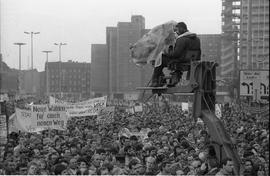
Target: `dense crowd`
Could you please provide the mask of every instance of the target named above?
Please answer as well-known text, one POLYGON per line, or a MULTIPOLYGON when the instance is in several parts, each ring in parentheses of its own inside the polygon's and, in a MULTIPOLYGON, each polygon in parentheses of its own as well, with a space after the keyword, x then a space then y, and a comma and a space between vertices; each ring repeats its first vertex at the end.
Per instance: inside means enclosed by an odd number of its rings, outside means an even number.
MULTIPOLYGON (((98 124, 96 120, 97 116, 72 118, 68 120, 67 130, 63 131, 55 130, 47 130, 36 133, 10 133, 9 140, 4 155, 0 161, 0 175, 18 175, 89 175, 233 175, 233 164, 231 158, 225 158, 219 163, 209 142, 209 132, 206 126, 202 123, 194 123, 188 112, 182 111, 181 106, 171 105, 164 109, 158 109, 158 107, 153 105, 148 105, 143 107, 143 112, 129 113, 120 108, 116 107, 116 111, 114 115, 114 119, 113 123, 98 124)), ((265 176, 269 175, 269 134, 268 121, 259 120, 245 112, 239 106, 229 106, 227 105, 222 107, 222 115, 221 119, 233 142, 236 147, 242 162, 241 175, 248 176, 265 176)))

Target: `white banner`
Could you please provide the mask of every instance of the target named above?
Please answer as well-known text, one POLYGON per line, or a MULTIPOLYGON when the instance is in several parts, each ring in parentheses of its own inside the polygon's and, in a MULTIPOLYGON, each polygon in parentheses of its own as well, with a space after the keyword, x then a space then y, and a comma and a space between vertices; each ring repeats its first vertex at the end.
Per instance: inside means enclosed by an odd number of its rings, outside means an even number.
POLYGON ((222 116, 221 104, 215 104, 215 115, 220 119, 222 116))
POLYGON ((100 109, 106 108, 107 96, 103 96, 105 97, 93 98, 95 99, 90 99, 86 101, 74 103, 70 103, 59 100, 53 97, 50 97, 50 104, 59 105, 63 105, 66 107, 67 115, 70 117, 78 117, 87 116, 98 115, 100 109))
POLYGON ((16 116, 11 118, 12 125, 11 125, 14 130, 20 130, 24 132, 34 132, 41 131, 47 129, 54 129, 63 130, 66 128, 67 120, 66 110, 65 107, 61 106, 51 105, 33 105, 30 110, 25 110, 16 108, 16 116))
POLYGON ((0 115, 0 144, 6 144, 7 142, 7 131, 6 120, 6 116, 4 115, 0 115))
POLYGON ((189 104, 184 102, 182 102, 182 111, 188 111, 189 109, 189 104))
POLYGON ((269 71, 263 70, 259 71, 245 70, 241 70, 240 73, 240 95, 243 96, 255 96, 253 95, 260 96, 269 96, 269 71))
POLYGON ((41 129, 54 129, 63 130, 66 128, 67 120, 66 109, 64 106, 50 105, 33 105, 32 108, 32 124, 34 128, 41 129))
POLYGON ((134 106, 134 111, 137 112, 142 112, 143 111, 143 107, 141 103, 140 105, 136 106, 134 106))
POLYGON ((16 118, 14 124, 15 125, 16 123, 19 124, 20 129, 17 130, 20 130, 24 132, 35 132, 36 129, 32 126, 32 111, 30 110, 20 109, 16 108, 16 118))
POLYGON ((7 94, 0 94, 0 102, 7 101, 9 100, 9 98, 7 94))

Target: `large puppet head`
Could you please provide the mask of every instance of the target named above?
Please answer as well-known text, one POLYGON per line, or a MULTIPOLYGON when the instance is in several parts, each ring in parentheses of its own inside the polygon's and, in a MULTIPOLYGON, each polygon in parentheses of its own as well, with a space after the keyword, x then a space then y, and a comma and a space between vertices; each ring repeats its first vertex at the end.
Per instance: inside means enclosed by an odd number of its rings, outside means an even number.
POLYGON ((139 65, 143 65, 152 61, 155 60, 160 53, 169 46, 173 44, 176 38, 174 31, 174 29, 177 23, 174 21, 170 21, 168 22, 157 26, 152 29, 134 44, 130 47, 131 52, 131 56, 133 60, 133 62, 139 65))

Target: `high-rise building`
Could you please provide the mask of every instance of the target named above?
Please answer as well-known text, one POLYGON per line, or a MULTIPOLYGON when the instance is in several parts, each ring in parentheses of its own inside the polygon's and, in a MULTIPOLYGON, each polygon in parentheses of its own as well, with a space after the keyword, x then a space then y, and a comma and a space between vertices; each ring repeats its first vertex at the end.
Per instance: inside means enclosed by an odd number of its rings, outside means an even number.
POLYGON ((197 36, 200 38, 201 44, 201 60, 206 61, 215 61, 219 65, 216 70, 216 76, 219 77, 220 77, 221 67, 220 68, 221 60, 221 34, 201 34, 197 36))
POLYGON ((240 69, 269 69, 269 11, 269 0, 241 0, 241 10, 240 43, 240 69))
POLYGON ((109 64, 108 66, 107 47, 105 44, 92 44, 91 49, 91 91, 95 92, 95 94, 106 94, 108 90, 108 80, 109 82, 108 76, 109 64))
POLYGON ((48 74, 48 85, 45 86, 50 90, 47 90, 49 95, 56 96, 54 97, 68 98, 72 99, 77 100, 80 98, 89 98, 91 93, 90 90, 90 76, 91 64, 89 63, 83 63, 73 62, 70 60, 67 62, 50 62, 46 63, 45 70, 47 76, 48 74))
POLYGON ((238 49, 239 40, 240 20, 240 8, 241 0, 222 0, 222 29, 221 50, 221 65, 220 63, 221 71, 221 76, 225 79, 233 80, 236 77, 238 68, 237 69, 238 49))
POLYGON ((100 72, 96 69, 92 69, 92 74, 93 82, 99 82, 98 86, 99 85, 104 86, 98 90, 93 87, 92 90, 96 93, 100 94, 101 91, 103 94, 107 94, 114 97, 126 94, 136 94, 141 93, 135 89, 136 87, 145 86, 147 82, 151 79, 152 69, 149 65, 143 67, 139 67, 134 64, 130 56, 130 45, 134 43, 142 37, 148 30, 145 29, 145 20, 143 16, 139 15, 135 15, 131 17, 131 22, 118 22, 117 27, 106 27, 106 49, 99 46, 100 50, 96 49, 99 45, 95 44, 92 45, 92 61, 93 67, 102 64, 99 68, 103 67, 101 76, 100 72), (106 83, 102 83, 97 80, 101 79, 108 82, 106 83), (107 55, 105 59, 104 52, 107 55), (106 58, 107 62, 103 62, 106 58))

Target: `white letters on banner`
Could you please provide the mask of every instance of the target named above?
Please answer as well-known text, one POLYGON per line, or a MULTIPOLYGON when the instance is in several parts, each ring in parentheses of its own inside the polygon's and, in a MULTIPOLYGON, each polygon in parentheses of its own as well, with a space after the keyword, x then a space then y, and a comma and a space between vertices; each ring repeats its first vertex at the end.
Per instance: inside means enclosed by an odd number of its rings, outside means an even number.
POLYGON ((245 96, 254 96, 257 90, 258 92, 257 93, 262 96, 269 96, 269 71, 263 70, 259 71, 245 70, 241 70, 240 73, 240 95, 245 96))
POLYGON ((90 99, 86 101, 74 103, 70 103, 59 100, 53 97, 50 97, 50 104, 66 106, 67 115, 70 117, 76 117, 87 116, 98 115, 99 110, 104 108, 106 107, 107 97, 108 96, 103 96, 105 97, 93 98, 95 99, 90 99))

